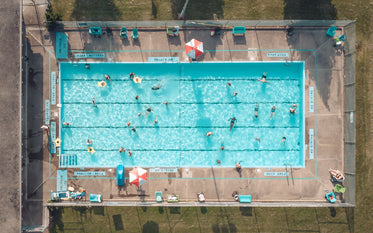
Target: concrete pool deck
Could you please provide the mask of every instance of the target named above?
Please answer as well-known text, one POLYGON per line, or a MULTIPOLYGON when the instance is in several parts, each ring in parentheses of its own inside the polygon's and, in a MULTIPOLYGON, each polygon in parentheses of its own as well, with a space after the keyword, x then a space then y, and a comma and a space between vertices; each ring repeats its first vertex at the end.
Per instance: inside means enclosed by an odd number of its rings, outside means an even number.
MULTIPOLYGON (((343 50, 333 46, 333 39, 324 35, 328 27, 294 27, 293 35, 289 35, 284 27, 247 28, 244 37, 234 37, 229 29, 222 29, 220 36, 210 37, 210 28, 196 27, 182 27, 179 37, 167 38, 166 29, 157 27, 139 28, 139 41, 123 40, 119 37, 119 27, 112 27, 113 35, 102 35, 100 39, 91 37, 87 27, 65 27, 63 31, 69 35, 69 61, 130 62, 147 62, 149 57, 178 57, 181 62, 188 61, 184 51, 184 44, 193 38, 203 41, 206 52, 196 61, 277 61, 284 60, 288 62, 303 60, 306 68, 305 113, 306 130, 305 143, 309 142, 309 129, 315 129, 315 154, 313 159, 309 157, 309 150, 305 151, 306 167, 302 168, 243 168, 241 177, 234 168, 179 168, 176 173, 148 172, 148 181, 139 188, 126 182, 123 190, 116 186, 115 168, 107 168, 83 169, 87 171, 105 171, 105 177, 74 177, 74 171, 84 171, 79 169, 68 168, 68 186, 83 187, 90 193, 102 193, 105 204, 112 205, 156 205, 154 191, 162 191, 164 196, 175 193, 180 195, 180 205, 197 205, 197 193, 204 192, 206 199, 205 205, 237 205, 231 195, 235 190, 241 194, 251 194, 253 198, 252 206, 328 206, 324 192, 333 190, 333 185, 330 181, 329 168, 344 170, 345 164, 344 153, 345 131, 344 127, 345 115, 344 78, 345 74, 343 50), (105 58, 89 59, 74 59, 74 53, 93 53, 98 51, 105 54, 105 58), (315 87, 315 113, 309 112, 309 87, 315 87), (269 57, 267 53, 277 53, 279 57, 269 57), (266 177, 263 172, 278 172, 266 177), (281 53, 289 54, 289 57, 281 57, 281 53), (280 176, 287 172, 288 176, 280 176)), ((50 99, 50 71, 58 72, 58 62, 55 57, 55 34, 42 29, 26 26, 29 49, 29 67, 33 68, 32 78, 29 82, 29 96, 32 106, 28 113, 35 113, 31 130, 29 141, 30 150, 33 156, 27 165, 27 179, 26 186, 27 200, 24 206, 24 220, 32 222, 35 217, 28 213, 40 202, 46 204, 50 197, 50 190, 56 190, 56 172, 63 169, 58 167, 58 155, 48 153, 48 136, 39 129, 45 118, 45 100, 50 99)), ((50 105, 51 120, 58 122, 58 106, 50 105)), ((350 206, 344 200, 344 196, 337 196, 339 206, 350 206)), ((64 202, 59 204, 93 204, 82 202, 64 202)), ((344 34, 341 26, 336 34, 344 34)), ((162 205, 174 205, 175 203, 168 204, 164 201, 162 205)), ((125 169, 126 178, 130 169, 125 169)), ((32 25, 32 19, 25 23, 32 25)))

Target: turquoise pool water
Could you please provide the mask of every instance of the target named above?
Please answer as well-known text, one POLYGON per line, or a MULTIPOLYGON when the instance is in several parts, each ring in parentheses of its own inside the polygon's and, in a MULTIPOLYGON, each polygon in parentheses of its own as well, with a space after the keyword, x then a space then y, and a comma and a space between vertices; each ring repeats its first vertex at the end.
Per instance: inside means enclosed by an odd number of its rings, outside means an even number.
POLYGON ((76 156, 76 167, 114 167, 121 163, 126 167, 140 166, 145 167, 205 167, 218 166, 216 161, 220 159, 222 167, 235 167, 235 161, 241 161, 242 167, 304 167, 304 134, 303 130, 304 88, 304 64, 300 62, 289 63, 277 62, 245 62, 237 63, 90 63, 90 68, 86 69, 84 64, 60 63, 61 122, 70 122, 70 126, 60 126, 60 133, 62 141, 60 154, 76 156), (128 78, 131 71, 143 79, 141 84, 136 84, 128 78), (111 80, 106 87, 98 87, 98 82, 105 80, 104 74, 110 75, 111 80), (92 146, 96 152, 92 156, 87 150, 86 139, 92 139, 92 146), (257 81, 263 72, 267 72, 267 84, 257 81), (290 114, 288 110, 292 103, 298 105, 296 114, 290 114), (274 104, 277 108, 274 120, 270 120, 270 111, 274 104), (231 132, 229 118, 236 117, 237 121, 231 132), (151 86, 156 86, 160 80, 162 87, 158 90, 152 90, 151 86), (254 115, 254 108, 259 104, 258 119, 254 115), (126 148, 126 153, 119 153, 118 147, 126 148), (146 117, 147 107, 152 107, 152 112, 146 117), (93 96, 97 102, 96 108, 91 103, 93 96), (278 143, 286 136, 286 144, 278 143), (212 136, 206 137, 208 131, 214 132, 212 136), (131 130, 132 126, 136 126, 136 134, 131 130), (132 157, 128 156, 129 149, 133 152, 132 157), (131 127, 127 127, 127 122, 131 122, 131 127), (254 138, 261 138, 260 143, 254 138), (230 81, 232 86, 225 85, 230 81), (154 125, 155 118, 159 122, 154 125), (163 102, 170 103, 167 107, 163 102), (234 91, 239 93, 233 96, 234 91), (225 149, 220 149, 223 144, 225 149), (135 98, 138 94, 139 100, 135 98))

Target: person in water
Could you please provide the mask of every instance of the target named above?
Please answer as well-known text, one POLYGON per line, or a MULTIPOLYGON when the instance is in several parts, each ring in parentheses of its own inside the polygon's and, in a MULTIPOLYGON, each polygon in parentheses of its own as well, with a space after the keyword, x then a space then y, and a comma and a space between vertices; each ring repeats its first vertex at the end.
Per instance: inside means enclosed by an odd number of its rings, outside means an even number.
POLYGON ((225 85, 228 87, 232 85, 231 81, 230 81, 225 85))
POLYGON ((266 72, 263 72, 262 77, 262 79, 257 79, 257 81, 261 81, 263 83, 268 83, 270 82, 266 81, 266 72))
POLYGON ((133 80, 135 76, 135 73, 131 72, 129 75, 130 79, 133 80))
POLYGON ((227 121, 230 121, 230 131, 231 131, 234 125, 237 121, 238 120, 234 117, 232 118, 231 118, 227 121))
POLYGON ((238 92, 234 92, 233 97, 237 96, 238 94, 238 92))
POLYGON ((272 106, 271 108, 271 112, 270 119, 273 119, 274 121, 275 117, 275 111, 276 109, 279 110, 276 106, 272 106))
POLYGON ((109 75, 105 74, 104 77, 105 75, 105 79, 111 81, 111 79, 109 75))
POLYGON ((296 104, 292 104, 290 108, 289 107, 289 112, 293 114, 297 113, 296 112, 297 105, 296 104))
POLYGON ((206 135, 206 137, 208 137, 214 134, 211 132, 207 132, 206 135))
POLYGON ((92 145, 92 140, 88 139, 87 138, 86 144, 88 145, 92 145))
POLYGON ((155 126, 158 122, 158 119, 156 115, 156 119, 153 123, 155 126))
POLYGON ((150 88, 153 90, 158 90, 163 86, 159 83, 161 83, 161 80, 160 80, 157 85, 158 86, 154 86, 150 88))
POLYGON ((281 142, 280 140, 279 144, 283 143, 283 146, 285 146, 286 141, 286 137, 284 136, 283 135, 281 142))
POLYGON ((260 103, 257 103, 254 110, 255 112, 255 117, 258 118, 259 104, 260 103))
POLYGON ((146 111, 147 111, 145 117, 147 117, 152 110, 151 106, 150 108, 149 106, 146 111))
POLYGON ((122 147, 120 147, 119 150, 120 153, 127 151, 122 147))
POLYGON ((94 107, 97 107, 96 102, 96 100, 93 96, 92 101, 92 103, 94 107))

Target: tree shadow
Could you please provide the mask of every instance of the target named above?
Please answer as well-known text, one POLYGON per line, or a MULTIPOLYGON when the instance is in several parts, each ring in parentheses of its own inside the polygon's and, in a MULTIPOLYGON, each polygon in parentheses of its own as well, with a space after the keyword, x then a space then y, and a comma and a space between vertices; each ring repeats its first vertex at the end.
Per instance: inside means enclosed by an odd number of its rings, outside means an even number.
POLYGON ((285 7, 284 8, 284 19, 291 19, 314 20, 335 20, 337 17, 337 10, 333 4, 331 0, 305 0, 301 1, 297 0, 284 0, 285 7))
POLYGON ((152 0, 151 4, 152 2, 152 15, 155 20, 157 17, 158 12, 157 7, 154 2, 153 0, 152 0))
POLYGON ((62 220, 62 215, 64 208, 62 207, 48 207, 50 214, 49 232, 57 232, 57 227, 60 232, 64 232, 64 224, 62 220))
MULTIPOLYGON (((186 9, 184 18, 188 19, 205 20, 214 19, 214 14, 219 18, 223 18, 223 9, 224 1, 222 0, 206 0, 202 1, 198 0, 190 0, 186 9)), ((182 10, 185 2, 184 0, 170 0, 171 4, 172 15, 173 19, 178 19, 178 17, 182 10)))
POLYGON ((83 21, 87 20, 92 21, 112 21, 121 19, 121 12, 116 6, 113 0, 100 1, 92 0, 75 0, 75 6, 71 14, 71 20, 83 21))
POLYGON ((102 206, 95 206, 97 207, 93 207, 93 211, 94 215, 100 215, 105 216, 105 208, 102 206))
POLYGON ((152 221, 150 221, 146 222, 143 226, 142 231, 144 233, 159 233, 159 226, 156 222, 152 221))
MULTIPOLYGON (((313 46, 317 51, 317 68, 324 67, 322 68, 333 67, 336 56, 341 56, 340 48, 333 46, 334 42, 331 37, 326 36, 324 32, 320 34, 320 30, 299 30, 296 24, 290 24, 285 31, 288 45, 294 51, 290 53, 295 53, 295 50, 305 47, 309 48, 313 46)), ((330 0, 306 0, 302 1, 292 0, 284 0, 285 7, 284 8, 284 19, 288 20, 291 19, 314 20, 337 20, 337 10, 330 0)), ((317 69, 317 85, 316 87, 318 92, 321 97, 323 103, 328 110, 331 110, 328 102, 330 97, 330 86, 332 78, 332 69, 317 69)), ((305 52, 301 52, 301 60, 308 62, 308 64, 312 64, 310 67, 314 66, 315 62, 314 56, 305 52)), ((316 74, 310 74, 310 79, 314 81, 316 74)), ((289 59, 291 63, 294 56, 292 54, 289 59)))

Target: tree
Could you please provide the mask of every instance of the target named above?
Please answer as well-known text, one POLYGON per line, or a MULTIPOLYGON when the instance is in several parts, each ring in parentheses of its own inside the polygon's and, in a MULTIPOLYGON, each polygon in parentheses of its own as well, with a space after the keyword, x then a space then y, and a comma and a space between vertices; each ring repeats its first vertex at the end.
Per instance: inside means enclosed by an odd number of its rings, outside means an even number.
POLYGON ((61 20, 61 16, 53 11, 51 4, 48 4, 48 6, 46 10, 45 17, 46 15, 46 22, 47 22, 46 26, 49 31, 53 31, 57 24, 57 21, 61 20))

